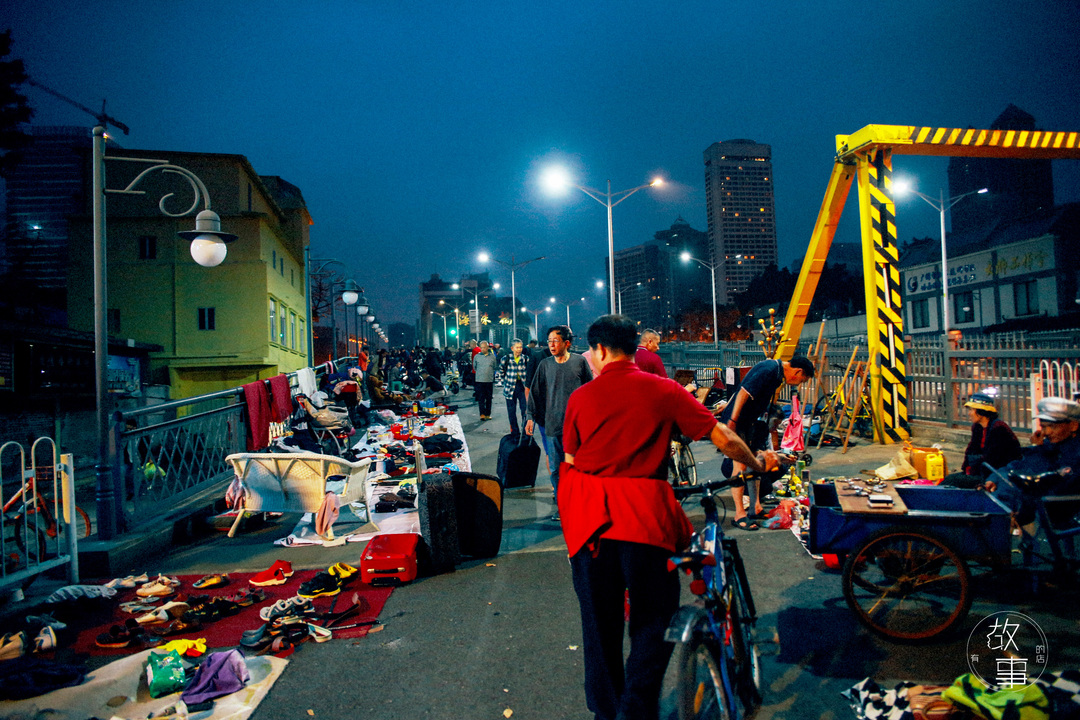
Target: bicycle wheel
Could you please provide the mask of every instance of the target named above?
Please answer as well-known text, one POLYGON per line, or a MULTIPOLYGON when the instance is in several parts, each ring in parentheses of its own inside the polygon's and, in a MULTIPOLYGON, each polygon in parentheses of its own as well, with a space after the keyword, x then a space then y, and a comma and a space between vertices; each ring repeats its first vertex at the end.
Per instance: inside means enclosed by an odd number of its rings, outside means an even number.
POLYGON ((729 606, 731 633, 734 658, 736 691, 747 715, 762 701, 760 655, 753 633, 753 629, 748 620, 749 613, 745 596, 737 573, 731 573, 729 581, 729 606))
POLYGON ((675 698, 678 720, 731 720, 728 694, 724 687, 720 663, 721 653, 716 651, 714 643, 698 632, 689 642, 680 644, 677 658, 675 698))
POLYGON ((912 641, 927 640, 944 634, 961 624, 971 606, 970 573, 966 564, 947 544, 927 533, 886 527, 870 537, 846 559, 843 575, 843 587, 845 598, 861 623, 876 633, 893 640, 912 641))
POLYGON ((680 443, 679 448, 676 453, 675 463, 677 471, 677 480, 680 485, 684 485, 697 486, 697 478, 696 461, 689 445, 680 443))
MULTIPOLYGON (((74 506, 74 521, 76 537, 81 540, 89 537, 91 533, 91 522, 87 513, 80 506, 74 506)), ((58 528, 62 534, 64 528, 62 524, 58 524, 58 528)))

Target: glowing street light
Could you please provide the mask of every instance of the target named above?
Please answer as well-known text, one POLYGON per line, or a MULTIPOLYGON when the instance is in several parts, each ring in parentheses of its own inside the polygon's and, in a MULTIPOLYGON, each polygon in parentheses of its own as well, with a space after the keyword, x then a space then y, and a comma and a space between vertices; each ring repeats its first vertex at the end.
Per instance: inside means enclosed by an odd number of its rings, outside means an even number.
POLYGON ((717 263, 709 263, 694 257, 687 251, 681 253, 680 258, 684 263, 694 261, 709 269, 711 274, 713 315, 713 332, 714 348, 718 347, 717 305, 715 275, 717 267, 722 266, 724 261, 717 263))
MULTIPOLYGON (((513 253, 509 262, 493 258, 486 252, 481 251, 478 256, 479 261, 485 264, 491 260, 509 269, 511 273, 512 306, 512 320, 511 343, 516 337, 516 290, 515 271, 526 266, 531 263, 545 258, 542 256, 521 262, 516 262, 513 253)), ((497 282, 493 287, 498 288, 497 282)))
POLYGON ((541 185, 553 195, 565 195, 570 187, 577 188, 607 207, 608 235, 608 253, 609 275, 608 282, 610 290, 609 304, 610 312, 614 313, 616 308, 612 208, 638 191, 650 187, 657 187, 663 184, 663 179, 658 177, 648 183, 626 190, 613 193, 611 189, 611 181, 607 180, 607 193, 576 184, 566 169, 561 167, 555 166, 548 168, 541 176, 541 185))
POLYGON ((899 179, 893 182, 894 195, 903 196, 910 193, 918 196, 939 212, 940 222, 942 291, 942 332, 946 334, 949 330, 948 317, 948 275, 945 220, 946 212, 948 210, 963 198, 976 194, 984 194, 988 193, 988 188, 982 188, 945 199, 943 189, 939 190, 939 198, 937 202, 915 189, 909 180, 899 179))

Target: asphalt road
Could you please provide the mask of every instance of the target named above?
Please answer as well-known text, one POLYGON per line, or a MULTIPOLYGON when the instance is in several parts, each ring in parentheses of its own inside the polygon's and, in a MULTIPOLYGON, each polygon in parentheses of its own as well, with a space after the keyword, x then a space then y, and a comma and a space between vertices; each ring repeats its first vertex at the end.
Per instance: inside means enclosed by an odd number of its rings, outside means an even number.
MULTIPOLYGON (((385 628, 362 639, 303 645, 291 658, 290 665, 254 715, 255 720, 359 717, 368 720, 407 718, 499 718, 512 709, 514 719, 588 718, 583 692, 580 623, 560 528, 547 519, 554 509, 542 459, 538 488, 506 492, 502 553, 493 560, 466 563, 451 573, 423 579, 394 591, 380 616, 385 628)), ((840 692, 869 675, 885 685, 905 680, 946 684, 966 671, 966 638, 977 619, 1001 609, 1018 608, 1036 618, 1048 636, 1052 670, 1080 666, 1080 628, 1077 624, 1076 593, 1051 592, 1033 601, 1017 576, 997 576, 977 581, 977 599, 964 630, 948 641, 927 646, 893 644, 877 638, 859 625, 842 598, 839 576, 808 555, 791 531, 730 531, 738 538, 759 612, 757 633, 762 645, 765 698, 756 718, 792 719, 853 717, 840 692)), ((306 568, 359 559, 359 548, 302 550, 267 549, 268 542, 288 529, 272 528, 230 541, 221 537, 183 549, 166 562, 172 572, 264 566, 279 554, 306 568)), ((507 431, 504 405, 495 402, 495 419, 481 424, 468 392, 457 396, 474 466, 478 472, 494 473, 499 438, 507 431)), ((843 456, 838 449, 816 450, 812 471, 818 475, 850 475, 884 464, 897 449, 863 442, 843 456)), ((719 457, 708 443, 695 443, 701 481, 719 478, 719 457)), ((664 717, 674 717, 669 698, 664 698, 664 717)), ((693 520, 702 521, 701 509, 687 507, 693 520)), ((936 439, 922 436, 921 445, 936 439)))

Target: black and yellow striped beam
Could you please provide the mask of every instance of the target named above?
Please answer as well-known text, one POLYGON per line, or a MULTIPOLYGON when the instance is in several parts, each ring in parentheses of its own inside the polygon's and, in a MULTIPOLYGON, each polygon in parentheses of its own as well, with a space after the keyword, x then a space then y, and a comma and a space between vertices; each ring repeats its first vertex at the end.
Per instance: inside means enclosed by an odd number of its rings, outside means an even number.
POLYGON ((871 371, 871 403, 876 436, 881 442, 892 443, 907 439, 907 389, 903 337, 902 294, 896 237, 895 206, 892 196, 892 167, 891 152, 886 148, 879 148, 858 156, 857 170, 863 250, 864 285, 867 311, 868 348, 871 371))
POLYGON ((853 162, 855 157, 879 148, 888 148, 895 155, 914 155, 999 158, 1050 159, 1080 158, 1080 132, 968 129, 919 126, 868 125, 852 134, 836 136, 837 161, 853 162))

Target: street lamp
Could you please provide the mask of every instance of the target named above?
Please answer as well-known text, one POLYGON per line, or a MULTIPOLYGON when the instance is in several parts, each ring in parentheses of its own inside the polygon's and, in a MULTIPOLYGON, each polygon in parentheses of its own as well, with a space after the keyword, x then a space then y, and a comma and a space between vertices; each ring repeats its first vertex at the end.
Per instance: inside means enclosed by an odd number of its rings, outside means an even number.
POLYGON ((650 187, 657 187, 663 184, 663 179, 658 177, 648 183, 630 189, 612 193, 610 180, 607 181, 607 193, 603 192, 574 183, 565 169, 558 167, 552 167, 545 172, 542 178, 542 183, 549 191, 557 193, 564 192, 567 187, 575 187, 607 207, 609 283, 610 293, 609 302, 610 312, 614 313, 616 308, 612 208, 638 191, 650 187))
POLYGON ((551 309, 549 305, 540 310, 530 310, 526 308, 522 308, 526 311, 534 315, 534 331, 537 341, 539 341, 538 320, 539 314, 546 313, 550 313, 551 309))
POLYGON ((175 218, 190 215, 202 200, 204 209, 196 215, 196 230, 179 232, 178 236, 191 242, 191 253, 194 260, 205 268, 221 264, 226 255, 226 243, 236 240, 237 235, 220 232, 220 217, 210 209, 210 198, 205 184, 191 171, 161 160, 121 157, 111 157, 107 159, 150 164, 148 168, 139 173, 123 190, 110 190, 105 187, 105 128, 98 126, 93 129, 92 166, 92 191, 95 363, 95 386, 97 437, 96 473, 96 498, 99 537, 104 540, 113 539, 118 529, 118 496, 120 485, 119 474, 114 478, 110 450, 110 414, 108 404, 108 355, 106 217, 105 193, 141 195, 146 193, 134 188, 153 171, 180 175, 188 181, 195 195, 192 205, 182 213, 171 213, 164 206, 172 192, 159 199, 158 208, 164 215, 175 218))
POLYGON ((454 323, 456 343, 457 350, 460 350, 460 328, 459 315, 460 311, 459 307, 450 306, 442 299, 439 300, 439 305, 445 305, 454 311, 454 323))
MULTIPOLYGON (((464 281, 472 285, 473 289, 463 287, 463 284, 455 283, 451 284, 451 289, 456 290, 463 290, 474 295, 474 299, 469 301, 475 305, 477 316, 477 330, 474 334, 474 340, 479 341, 479 328, 481 311, 479 301, 479 297, 481 293, 479 289, 479 282, 476 280, 469 280, 464 281)), ((491 288, 497 290, 500 287, 498 283, 494 283, 491 288)))
POLYGON ((724 261, 717 263, 709 263, 694 257, 688 251, 684 251, 680 256, 681 260, 685 263, 692 260, 709 269, 711 274, 712 297, 713 313, 713 332, 714 348, 718 348, 717 300, 716 297, 716 289, 715 276, 716 268, 723 265, 724 261))
POLYGON ((549 301, 553 304, 561 304, 566 307, 567 319, 567 328, 571 327, 570 314, 570 307, 582 304, 585 300, 584 297, 567 302, 563 301, 558 301, 552 296, 549 301))
POLYGON ((509 269, 511 273, 512 305, 512 320, 511 345, 513 339, 516 339, 516 290, 515 273, 516 269, 522 268, 533 262, 544 259, 546 259, 542 256, 518 263, 512 254, 509 262, 493 258, 486 252, 481 252, 478 257, 481 263, 486 263, 491 260, 509 269))
POLYGON ((444 326, 444 336, 443 347, 446 348, 448 347, 447 322, 448 313, 439 313, 434 311, 430 311, 432 315, 438 315, 442 317, 444 326))
POLYGON ((982 188, 945 199, 943 189, 939 190, 939 198, 937 202, 928 196, 914 189, 907 180, 897 180, 893 185, 894 192, 899 195, 910 193, 918 196, 939 212, 940 222, 941 257, 942 289, 942 332, 947 333, 949 329, 948 316, 948 274, 945 221, 946 211, 962 199, 970 195, 987 193, 989 188, 982 188))

